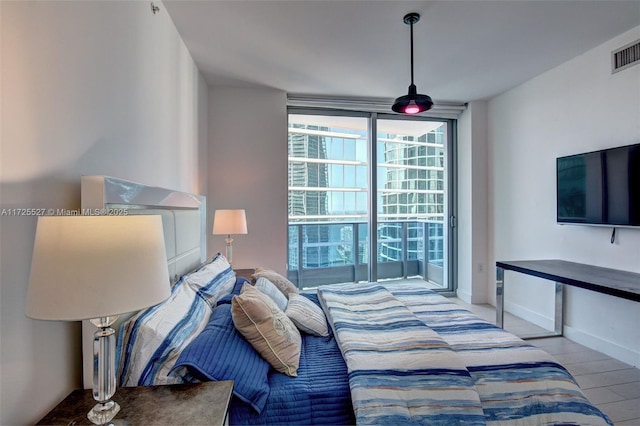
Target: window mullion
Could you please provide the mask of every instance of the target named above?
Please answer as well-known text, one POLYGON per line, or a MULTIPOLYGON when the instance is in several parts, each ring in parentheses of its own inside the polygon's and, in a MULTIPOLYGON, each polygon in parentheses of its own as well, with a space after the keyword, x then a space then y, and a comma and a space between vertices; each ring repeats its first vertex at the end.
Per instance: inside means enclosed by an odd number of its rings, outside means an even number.
POLYGON ((369 120, 368 136, 369 140, 368 160, 369 166, 368 198, 369 224, 369 244, 368 267, 368 281, 375 282, 378 280, 377 266, 377 237, 378 219, 377 184, 378 180, 377 173, 377 113, 371 113, 369 120))

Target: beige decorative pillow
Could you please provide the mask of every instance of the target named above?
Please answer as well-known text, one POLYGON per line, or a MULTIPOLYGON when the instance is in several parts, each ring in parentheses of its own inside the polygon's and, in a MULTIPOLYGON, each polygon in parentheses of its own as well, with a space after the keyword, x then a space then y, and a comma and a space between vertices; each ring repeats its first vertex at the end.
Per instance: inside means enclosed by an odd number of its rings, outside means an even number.
POLYGON ((258 278, 263 277, 270 281, 288 298, 290 293, 298 294, 298 289, 293 283, 283 276, 272 270, 263 268, 257 268, 252 276, 254 282, 256 282, 258 278))
POLYGON ((296 378, 299 364, 302 340, 299 331, 293 323, 277 306, 271 298, 249 284, 245 284, 242 289, 241 294, 233 297, 231 313, 234 324, 239 333, 243 335, 259 354, 278 371, 296 378))

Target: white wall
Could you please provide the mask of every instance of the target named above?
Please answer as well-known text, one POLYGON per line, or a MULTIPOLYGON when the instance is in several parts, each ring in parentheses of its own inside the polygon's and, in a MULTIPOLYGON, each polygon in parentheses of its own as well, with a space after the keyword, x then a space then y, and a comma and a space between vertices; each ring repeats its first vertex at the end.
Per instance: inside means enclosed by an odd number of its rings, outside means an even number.
MULTIPOLYGON (((1 111, 0 208, 80 208, 80 176, 84 174, 106 174, 149 184, 205 194, 207 182, 205 164, 207 152, 207 88, 167 13, 152 14, 148 2, 1 2, 1 111)), ((80 324, 31 320, 25 317, 24 308, 36 219, 32 217, 4 217, 0 218, 1 233, 0 351, 0 425, 33 424, 73 389, 81 386, 80 324)))
POLYGON ((488 239, 487 227, 488 223, 487 211, 488 207, 487 187, 488 183, 487 166, 487 103, 483 101, 475 101, 468 104, 467 108, 461 115, 458 121, 457 173, 458 207, 457 225, 458 229, 458 281, 457 296, 468 303, 488 303, 487 287, 488 265, 488 253, 487 249, 488 239))
MULTIPOLYGON (((640 38, 640 26, 604 44, 493 99, 488 102, 490 233, 490 265, 499 260, 555 258, 636 272, 640 272, 640 229, 618 229, 616 244, 610 244, 611 229, 585 226, 558 226, 555 217, 555 159, 560 156, 640 142, 640 66, 635 66, 617 74, 611 75, 610 51, 640 38)), ((640 307, 637 303, 570 287, 566 295, 565 332, 568 337, 634 365, 640 365, 640 307)), ((507 307, 541 324, 550 324, 552 317, 552 283, 514 273, 506 273, 506 287, 507 307)), ((495 281, 490 279, 489 294, 495 304, 495 281)))
MULTIPOLYGON (((208 205, 209 217, 213 219, 214 209, 246 209, 248 235, 233 236, 233 267, 241 269, 262 266, 286 274, 287 252, 287 157, 287 126, 286 93, 278 90, 219 87, 212 87, 209 93, 209 147, 210 151, 208 205)), ((225 251, 225 236, 211 235, 212 226, 212 222, 208 226, 209 239, 208 244, 209 255, 225 251)))

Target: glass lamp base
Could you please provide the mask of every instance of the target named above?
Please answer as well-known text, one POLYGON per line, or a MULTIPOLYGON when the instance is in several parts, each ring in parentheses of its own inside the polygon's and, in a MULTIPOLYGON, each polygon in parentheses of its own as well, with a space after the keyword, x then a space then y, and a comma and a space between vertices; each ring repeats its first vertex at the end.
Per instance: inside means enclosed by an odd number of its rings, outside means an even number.
POLYGON ((227 260, 231 265, 232 261, 233 250, 232 246, 233 238, 231 238, 231 234, 230 236, 229 234, 225 240, 226 242, 226 256, 227 260))
POLYGON ((94 406, 92 410, 88 412, 87 417, 91 422, 97 425, 103 425, 109 423, 116 415, 120 410, 120 406, 115 402, 110 400, 103 403, 99 403, 94 406))

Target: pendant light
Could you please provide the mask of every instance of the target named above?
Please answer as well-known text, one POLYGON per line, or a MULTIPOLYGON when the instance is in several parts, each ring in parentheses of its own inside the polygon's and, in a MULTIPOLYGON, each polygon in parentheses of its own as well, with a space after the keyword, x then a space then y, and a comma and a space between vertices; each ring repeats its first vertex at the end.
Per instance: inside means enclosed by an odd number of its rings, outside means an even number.
POLYGON ((411 84, 408 89, 408 95, 398 97, 393 104, 392 109, 395 112, 407 114, 415 114, 426 111, 432 108, 433 102, 431 98, 427 95, 418 94, 417 89, 414 83, 414 71, 413 48, 413 25, 420 20, 420 15, 417 13, 410 13, 405 15, 403 20, 405 24, 410 25, 411 43, 411 84))

